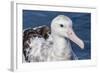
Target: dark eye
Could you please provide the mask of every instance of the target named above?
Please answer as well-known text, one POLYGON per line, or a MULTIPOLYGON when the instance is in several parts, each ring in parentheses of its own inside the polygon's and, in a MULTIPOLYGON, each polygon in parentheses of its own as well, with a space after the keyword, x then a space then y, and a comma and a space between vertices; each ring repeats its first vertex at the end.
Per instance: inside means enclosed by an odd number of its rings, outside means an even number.
POLYGON ((60 24, 60 27, 64 27, 64 25, 62 24, 60 24))

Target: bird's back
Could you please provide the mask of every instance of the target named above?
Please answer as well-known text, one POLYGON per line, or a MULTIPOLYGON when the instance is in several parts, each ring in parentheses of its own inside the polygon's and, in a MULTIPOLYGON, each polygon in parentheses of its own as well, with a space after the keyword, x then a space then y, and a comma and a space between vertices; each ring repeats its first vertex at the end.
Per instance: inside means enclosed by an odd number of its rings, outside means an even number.
POLYGON ((46 26, 42 26, 37 28, 32 28, 28 29, 23 32, 23 54, 24 54, 23 58, 24 56, 23 60, 24 58, 26 62, 37 62, 46 61, 48 56, 48 53, 50 49, 52 44, 51 40, 49 40, 49 37, 50 31, 49 27, 46 26))

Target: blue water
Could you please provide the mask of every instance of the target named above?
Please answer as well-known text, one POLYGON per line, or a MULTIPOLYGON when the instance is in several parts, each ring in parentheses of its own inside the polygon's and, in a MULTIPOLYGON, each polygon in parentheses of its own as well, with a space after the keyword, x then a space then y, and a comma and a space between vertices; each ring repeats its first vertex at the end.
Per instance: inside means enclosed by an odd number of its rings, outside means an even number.
POLYGON ((71 42, 72 48, 74 52, 80 60, 85 59, 91 59, 91 13, 85 13, 79 12, 81 13, 73 12, 60 12, 56 11, 58 12, 54 11, 43 11, 29 10, 23 10, 23 29, 30 28, 30 27, 34 27, 43 25, 47 25, 50 26, 52 19, 58 15, 65 15, 71 18, 73 22, 73 28, 78 37, 79 37, 84 41, 85 45, 85 46, 84 50, 81 50, 80 47, 78 47, 75 43, 71 42))

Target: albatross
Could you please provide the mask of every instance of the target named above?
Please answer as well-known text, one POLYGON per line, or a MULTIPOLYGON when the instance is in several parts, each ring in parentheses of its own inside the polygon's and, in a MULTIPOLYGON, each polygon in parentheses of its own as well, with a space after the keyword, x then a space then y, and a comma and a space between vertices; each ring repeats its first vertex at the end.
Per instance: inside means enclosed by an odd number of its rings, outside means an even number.
POLYGON ((74 58, 76 56, 73 52, 70 42, 70 40, 77 44, 81 49, 84 49, 84 43, 74 32, 72 25, 72 20, 67 16, 63 15, 59 15, 55 17, 52 21, 50 27, 49 27, 45 25, 33 28, 30 28, 23 31, 23 55, 24 59, 23 57, 23 62, 37 62, 52 61, 62 61, 71 60, 73 55, 74 58))

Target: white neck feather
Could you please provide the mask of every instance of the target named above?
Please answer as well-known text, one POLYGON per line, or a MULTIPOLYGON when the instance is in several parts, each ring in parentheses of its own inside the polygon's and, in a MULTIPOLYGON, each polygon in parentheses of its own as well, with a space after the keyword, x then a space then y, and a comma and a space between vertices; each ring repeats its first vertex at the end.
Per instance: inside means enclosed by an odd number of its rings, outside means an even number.
POLYGON ((64 59, 69 59, 70 58, 71 49, 70 49, 71 47, 70 47, 70 43, 69 40, 66 40, 65 38, 54 34, 52 34, 52 37, 53 37, 53 42, 54 42, 54 45, 53 45, 53 53, 55 55, 55 57, 57 57, 56 59, 58 60, 62 58, 64 59), (58 57, 57 56, 58 56, 58 57))
POLYGON ((53 47, 55 53, 59 55, 61 55, 61 54, 66 52, 66 55, 68 53, 69 55, 71 48, 70 50, 71 46, 70 48, 70 44, 69 40, 67 40, 63 37, 53 34, 52 35, 54 44, 53 47))
POLYGON ((61 49, 65 48, 67 45, 67 40, 63 37, 56 35, 52 34, 54 35, 52 35, 54 43, 54 47, 55 47, 60 50, 61 49))

